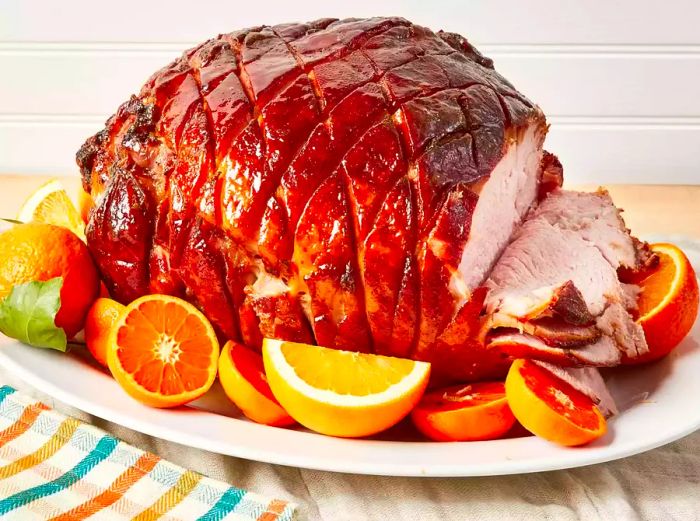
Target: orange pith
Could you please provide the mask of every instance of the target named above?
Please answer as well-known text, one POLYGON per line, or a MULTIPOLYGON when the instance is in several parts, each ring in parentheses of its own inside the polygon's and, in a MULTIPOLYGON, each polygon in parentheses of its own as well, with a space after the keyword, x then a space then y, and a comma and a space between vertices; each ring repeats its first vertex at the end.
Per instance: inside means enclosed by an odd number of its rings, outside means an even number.
POLYGON ((427 437, 436 441, 467 441, 493 439, 503 436, 515 424, 515 419, 507 403, 504 384, 500 382, 483 382, 473 384, 459 385, 426 393, 412 412, 412 419, 417 428, 427 437))
POLYGON ((655 360, 664 356, 677 346, 691 329, 697 317, 699 296, 697 279, 691 264, 683 252, 675 245, 664 243, 650 245, 652 250, 659 256, 659 267, 639 283, 641 291, 637 302, 638 308, 637 312, 638 320, 644 331, 649 348, 649 352, 632 360, 624 360, 629 363, 637 363, 655 360))
POLYGON ((506 396, 513 414, 524 427, 535 435, 559 444, 569 446, 580 445, 591 441, 605 434, 607 428, 605 420, 591 399, 584 395, 569 384, 531 361, 523 359, 519 359, 513 362, 506 379, 506 396))
POLYGON ((161 295, 150 295, 133 301, 124 311, 110 333, 108 356, 108 365, 115 378, 131 396, 148 405, 159 407, 170 407, 180 405, 196 399, 209 389, 216 375, 219 347, 214 330, 205 317, 192 305, 178 298, 161 295))

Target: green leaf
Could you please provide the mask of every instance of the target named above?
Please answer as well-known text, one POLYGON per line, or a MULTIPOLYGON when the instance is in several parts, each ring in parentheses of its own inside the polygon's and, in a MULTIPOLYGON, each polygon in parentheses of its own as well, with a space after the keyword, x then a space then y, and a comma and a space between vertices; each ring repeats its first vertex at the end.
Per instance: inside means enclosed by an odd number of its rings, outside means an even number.
POLYGON ((65 352, 67 344, 66 333, 54 323, 55 317, 60 307, 60 293, 63 282, 62 276, 45 282, 32 282, 14 286, 10 293, 0 304, 0 332, 10 337, 35 347, 50 348, 65 352))
POLYGON ((23 222, 15 219, 5 218, 0 218, 0 220, 8 223, 17 225, 18 224, 24 224, 23 222))

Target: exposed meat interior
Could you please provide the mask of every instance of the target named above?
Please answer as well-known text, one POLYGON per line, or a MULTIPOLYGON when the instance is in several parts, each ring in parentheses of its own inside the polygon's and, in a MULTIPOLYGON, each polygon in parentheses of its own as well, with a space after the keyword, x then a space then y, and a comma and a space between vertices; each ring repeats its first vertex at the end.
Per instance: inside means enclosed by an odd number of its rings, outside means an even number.
POLYGON ((533 357, 569 363, 609 366, 619 363, 621 353, 634 357, 648 351, 642 329, 629 314, 635 305, 635 286, 619 281, 618 268, 637 270, 648 256, 640 251, 646 246, 632 238, 606 192, 588 193, 554 190, 528 217, 492 271, 486 284, 490 291, 486 300, 487 317, 483 333, 491 345, 512 354, 516 352, 533 357))

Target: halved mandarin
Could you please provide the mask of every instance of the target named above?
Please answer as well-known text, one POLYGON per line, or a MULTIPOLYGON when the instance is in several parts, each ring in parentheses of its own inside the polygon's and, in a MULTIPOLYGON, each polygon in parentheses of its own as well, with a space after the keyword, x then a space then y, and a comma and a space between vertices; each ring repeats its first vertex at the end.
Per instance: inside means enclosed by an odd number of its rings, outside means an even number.
POLYGON ((566 446, 582 445, 603 436, 606 432, 606 421, 592 400, 549 371, 526 359, 518 359, 513 362, 507 376, 505 385, 506 395, 510 408, 516 419, 529 431, 538 436, 555 443, 566 446))
POLYGON ((173 407, 187 403, 203 395, 211 386, 216 376, 219 352, 219 344, 212 326, 201 312, 184 300, 174 297, 162 295, 148 295, 134 301, 126 307, 111 330, 108 342, 107 357, 108 367, 117 381, 128 394, 144 404, 155 407, 173 407))
POLYGON ((495 439, 504 435, 515 424, 515 419, 508 405, 503 382, 482 382, 473 384, 459 385, 427 392, 410 414, 416 427, 427 437, 436 441, 467 441, 495 439))
POLYGON ((288 426, 296 423, 282 407, 273 395, 265 375, 262 356, 248 348, 230 340, 223 348, 219 358, 219 379, 228 398, 236 404, 246 417, 258 423, 274 426, 288 426))
POLYGON ((342 437, 359 437, 371 435, 389 428, 406 416, 419 400, 425 390, 430 372, 430 363, 377 355, 338 350, 305 344, 281 341, 266 338, 263 342, 263 359, 268 381, 275 397, 293 419, 306 427, 320 433, 342 437))
POLYGON ((699 295, 697 278, 692 266, 683 251, 673 244, 660 243, 651 245, 651 249, 659 256, 659 264, 656 270, 638 283, 641 289, 637 304, 638 323, 642 326, 649 348, 649 352, 633 359, 625 359, 625 363, 638 363, 651 361, 663 357, 676 347, 690 331, 698 315, 699 295))

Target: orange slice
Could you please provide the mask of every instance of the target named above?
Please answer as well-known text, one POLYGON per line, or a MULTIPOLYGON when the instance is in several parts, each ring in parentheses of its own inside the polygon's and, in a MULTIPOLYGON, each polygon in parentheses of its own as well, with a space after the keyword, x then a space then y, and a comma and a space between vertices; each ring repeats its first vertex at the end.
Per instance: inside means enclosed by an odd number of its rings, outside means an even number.
POLYGON ((219 360, 219 379, 226 394, 248 418, 258 423, 275 426, 288 426, 296 423, 282 407, 275 398, 266 379, 261 355, 235 342, 230 341, 223 347, 219 360))
POLYGON ((216 376, 218 362, 219 346, 214 330, 203 314, 193 306, 181 299, 163 295, 149 295, 138 299, 127 306, 111 330, 107 352, 107 360, 109 368, 116 380, 128 394, 142 403, 155 407, 173 407, 187 403, 203 395, 211 386, 216 376))
POLYGON ((107 352, 109 344, 109 338, 112 328, 117 321, 121 312, 125 309, 125 306, 111 299, 101 297, 94 302, 88 312, 85 323, 85 340, 87 348, 96 360, 102 365, 107 366, 107 352))
POLYGON ((561 445, 572 446, 585 444, 604 435, 606 431, 606 421, 592 400, 550 372, 529 360, 518 359, 513 362, 507 376, 505 386, 508 403, 515 417, 527 430, 540 437, 561 445))
POLYGON ((268 381, 274 395, 279 402, 296 421, 310 429, 324 434, 343 437, 358 437, 370 435, 391 427, 408 414, 423 394, 430 374, 430 364, 406 359, 338 350, 304 344, 265 339, 263 343, 263 359, 268 381))
POLYGON ((500 382, 483 382, 472 384, 455 386, 426 393, 410 415, 417 428, 426 436, 434 441, 466 441, 495 439, 504 435, 515 424, 515 419, 507 403, 504 384, 500 382))
POLYGON ((637 363, 655 360, 664 356, 677 346, 689 332, 697 318, 699 297, 697 278, 691 264, 683 252, 673 244, 660 243, 651 245, 651 249, 658 255, 660 260, 658 268, 638 284, 642 290, 638 299, 638 320, 644 331, 650 352, 631 360, 624 360, 628 363, 637 363))
POLYGON ((64 227, 69 229, 84 241, 85 240, 84 223, 81 216, 59 180, 54 179, 41 186, 27 199, 20 210, 17 219, 22 222, 34 222, 51 224, 64 227))

